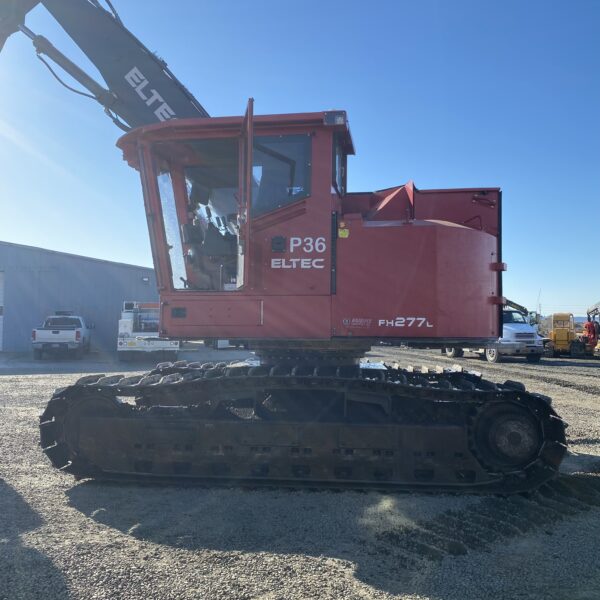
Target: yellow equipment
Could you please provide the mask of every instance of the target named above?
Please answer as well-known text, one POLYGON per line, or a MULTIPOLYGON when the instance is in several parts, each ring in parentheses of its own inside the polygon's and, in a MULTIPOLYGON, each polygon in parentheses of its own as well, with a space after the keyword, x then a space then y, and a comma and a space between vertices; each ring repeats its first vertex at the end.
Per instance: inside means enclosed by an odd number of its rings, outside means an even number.
POLYGON ((575 325, 573 314, 569 313, 555 313, 544 319, 543 325, 546 330, 546 336, 549 340, 545 347, 545 355, 551 357, 558 356, 567 354, 573 357, 582 357, 586 355, 593 354, 593 348, 588 348, 583 340, 577 335, 575 325))

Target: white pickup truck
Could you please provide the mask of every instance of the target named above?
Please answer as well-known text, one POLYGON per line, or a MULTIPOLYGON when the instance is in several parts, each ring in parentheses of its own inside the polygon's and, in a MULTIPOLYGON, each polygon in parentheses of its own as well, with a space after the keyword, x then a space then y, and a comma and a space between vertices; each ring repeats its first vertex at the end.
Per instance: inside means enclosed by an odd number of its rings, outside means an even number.
POLYGON ((43 359, 43 352, 62 353, 70 352, 74 354, 76 358, 80 358, 90 349, 92 324, 86 324, 83 317, 67 314, 57 314, 52 316, 48 316, 41 327, 32 330, 32 341, 33 353, 36 360, 43 359))
POLYGON ((527 316, 516 310, 505 310, 503 312, 503 336, 496 342, 485 348, 474 349, 470 348, 445 348, 445 354, 450 358, 461 357, 466 352, 474 352, 485 357, 488 362, 495 363, 501 361, 503 356, 524 356, 528 362, 536 363, 541 360, 544 350, 543 339, 529 322, 527 316))

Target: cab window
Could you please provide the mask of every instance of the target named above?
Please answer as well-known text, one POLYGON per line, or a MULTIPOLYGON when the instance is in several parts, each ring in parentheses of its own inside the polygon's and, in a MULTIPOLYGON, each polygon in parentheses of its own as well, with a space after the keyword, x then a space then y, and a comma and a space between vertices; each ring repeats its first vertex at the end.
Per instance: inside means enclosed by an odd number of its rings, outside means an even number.
POLYGON ((345 195, 346 189, 346 162, 347 158, 342 146, 341 141, 339 136, 334 136, 333 153, 332 176, 332 185, 336 190, 340 196, 345 195))
POLYGON ((505 324, 516 323, 520 323, 527 324, 527 320, 525 316, 519 312, 513 311, 503 311, 503 323, 505 324))
POLYGON ((253 183, 251 209, 251 214, 256 217, 267 213, 310 196, 311 174, 311 136, 305 135, 255 136, 253 146, 253 162, 252 175, 253 183))

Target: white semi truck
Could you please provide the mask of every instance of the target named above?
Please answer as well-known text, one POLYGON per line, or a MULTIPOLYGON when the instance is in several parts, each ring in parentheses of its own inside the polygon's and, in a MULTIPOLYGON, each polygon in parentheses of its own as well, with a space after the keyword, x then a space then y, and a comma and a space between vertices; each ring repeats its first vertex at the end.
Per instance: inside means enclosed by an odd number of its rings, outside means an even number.
POLYGON ((475 349, 467 349, 452 347, 445 349, 446 357, 455 358, 463 356, 464 352, 474 352, 485 358, 489 362, 493 363, 500 362, 503 356, 523 356, 529 362, 535 363, 540 361, 544 352, 543 338, 538 333, 536 329, 530 322, 527 312, 506 307, 503 311, 503 336, 485 348, 475 349))
POLYGON ((134 301, 125 301, 119 322, 118 329, 117 351, 119 360, 130 360, 135 357, 150 353, 158 355, 162 358, 175 359, 180 348, 180 341, 168 339, 159 337, 159 303, 145 303, 134 301))

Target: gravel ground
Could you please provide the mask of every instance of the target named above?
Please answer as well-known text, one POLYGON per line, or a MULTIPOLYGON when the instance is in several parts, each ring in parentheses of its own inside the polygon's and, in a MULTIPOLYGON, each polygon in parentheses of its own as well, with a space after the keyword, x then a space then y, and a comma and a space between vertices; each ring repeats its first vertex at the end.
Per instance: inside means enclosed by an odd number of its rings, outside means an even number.
MULTIPOLYGON (((551 396, 558 411, 569 423, 570 452, 560 480, 569 494, 509 498, 437 495, 159 487, 78 482, 52 469, 37 445, 37 416, 55 388, 73 383, 80 372, 117 372, 123 369, 109 362, 43 363, 0 359, 0 409, 4 424, 0 440, 0 599, 142 599, 231 598, 272 600, 295 599, 509 599, 596 600, 600 598, 600 430, 600 362, 550 359, 536 366, 516 360, 495 365, 472 359, 461 359, 461 364, 497 381, 522 380, 529 389, 551 396)), ((417 365, 452 364, 437 352, 380 347, 371 354, 372 359, 417 365)))

